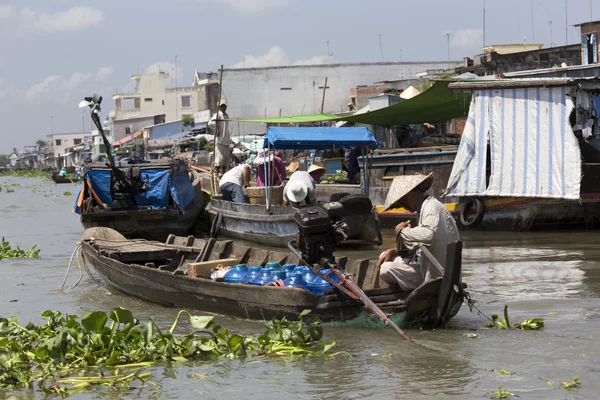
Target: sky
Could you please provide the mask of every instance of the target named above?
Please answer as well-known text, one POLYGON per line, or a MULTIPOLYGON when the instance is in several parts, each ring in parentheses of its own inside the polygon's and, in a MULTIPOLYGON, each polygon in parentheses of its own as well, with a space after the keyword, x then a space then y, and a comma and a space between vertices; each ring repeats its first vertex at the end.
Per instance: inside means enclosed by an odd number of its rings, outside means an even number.
MULTIPOLYGON (((0 0, 0 155, 31 144, 51 133, 90 130, 89 116, 78 107, 79 100, 95 91, 104 96, 103 119, 114 106, 111 95, 132 89, 131 74, 164 71, 171 74, 169 85, 175 85, 174 72, 177 58, 177 86, 192 86, 194 71, 217 71, 222 63, 226 68, 277 65, 393 61, 446 61, 449 47, 451 59, 455 60, 481 53, 483 42, 483 0, 147 0, 94 1, 73 0, 0 0)), ((571 25, 600 19, 600 3, 596 0, 506 0, 501 2, 486 1, 485 44, 536 42, 548 47, 553 43, 557 46, 579 42, 579 29, 571 25)))

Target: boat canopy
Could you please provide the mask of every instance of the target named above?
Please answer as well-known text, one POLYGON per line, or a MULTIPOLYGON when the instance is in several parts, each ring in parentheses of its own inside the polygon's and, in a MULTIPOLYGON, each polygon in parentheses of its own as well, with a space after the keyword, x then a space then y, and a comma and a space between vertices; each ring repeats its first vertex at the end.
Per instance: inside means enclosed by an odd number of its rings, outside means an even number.
POLYGON ((270 147, 280 149, 296 149, 300 150, 313 149, 349 148, 357 146, 362 147, 366 146, 373 149, 378 147, 377 142, 374 137, 367 128, 363 127, 334 128, 332 127, 269 127, 263 145, 264 148, 270 147))
MULTIPOLYGON (((171 196, 182 212, 194 198, 196 193, 185 168, 176 168, 181 166, 179 162, 167 162, 157 163, 133 164, 128 167, 144 167, 139 169, 140 178, 147 184, 148 190, 136 196, 136 203, 140 206, 145 206, 154 209, 161 209, 168 208, 171 196)), ((86 168, 84 176, 84 180, 79 190, 74 208, 74 212, 79 214, 83 199, 81 193, 85 185, 92 190, 96 198, 104 204, 111 205, 112 201, 110 194, 111 172, 110 168, 86 168)))

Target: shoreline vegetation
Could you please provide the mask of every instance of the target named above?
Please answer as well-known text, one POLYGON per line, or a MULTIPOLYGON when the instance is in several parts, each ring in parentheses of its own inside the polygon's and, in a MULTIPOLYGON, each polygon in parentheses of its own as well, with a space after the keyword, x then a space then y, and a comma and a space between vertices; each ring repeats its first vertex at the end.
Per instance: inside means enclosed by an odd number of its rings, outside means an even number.
POLYGON ((6 170, 4 171, 0 171, 0 177, 6 176, 7 177, 12 177, 33 178, 41 178, 51 180, 52 173, 51 171, 33 170, 6 170))
POLYGON ((151 317, 147 323, 140 323, 129 310, 117 306, 110 314, 100 311, 89 312, 79 319, 76 315, 64 314, 58 311, 48 310, 41 315, 48 321, 42 325, 29 324, 21 325, 17 317, 0 318, 0 390, 11 390, 28 388, 41 390, 48 394, 68 395, 100 386, 111 388, 128 388, 134 383, 157 385, 149 380, 151 373, 139 372, 159 362, 182 363, 192 360, 243 359, 253 361, 267 357, 316 356, 333 356, 344 353, 329 353, 335 342, 328 344, 321 342, 323 331, 319 318, 315 316, 306 324, 308 310, 303 313, 297 322, 274 319, 265 323, 266 330, 261 336, 245 336, 233 333, 217 324, 212 316, 195 316, 184 310, 180 311, 170 329, 166 330, 159 328, 151 317), (192 330, 188 333, 181 335, 174 334, 182 316, 188 317, 192 330))

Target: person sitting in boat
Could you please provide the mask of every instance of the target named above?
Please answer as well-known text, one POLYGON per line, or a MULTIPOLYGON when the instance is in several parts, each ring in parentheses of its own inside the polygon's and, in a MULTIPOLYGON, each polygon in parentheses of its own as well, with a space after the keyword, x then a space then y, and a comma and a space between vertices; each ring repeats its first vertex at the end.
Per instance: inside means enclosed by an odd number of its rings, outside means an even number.
POLYGON ((257 186, 262 187, 267 186, 267 182, 265 182, 265 171, 266 165, 268 162, 268 174, 271 176, 267 178, 269 186, 278 186, 282 185, 287 176, 285 164, 280 157, 271 152, 270 156, 265 158, 262 151, 254 161, 254 163, 257 167, 257 177, 256 182, 257 186))
POLYGON ((225 100, 221 100, 218 105, 218 112, 214 114, 208 123, 208 127, 212 129, 217 136, 216 142, 217 144, 214 150, 214 160, 213 165, 216 169, 219 176, 222 176, 227 170, 230 164, 230 158, 231 154, 230 147, 230 135, 227 109, 227 104, 225 100), (217 128, 217 121, 219 122, 218 129, 217 128))
POLYGON ((249 164, 242 164, 233 168, 225 173, 219 182, 219 187, 224 200, 239 203, 246 203, 248 202, 243 190, 249 186, 251 171, 249 164))
POLYGON ((405 291, 413 290, 429 278, 428 273, 433 267, 428 259, 420 256, 420 246, 426 246, 441 265, 445 267, 447 245, 460 239, 458 229, 452 216, 448 210, 440 201, 426 193, 433 183, 433 175, 408 175, 395 177, 386 199, 384 211, 392 208, 403 207, 409 211, 418 213, 418 226, 412 228, 410 221, 401 222, 395 227, 397 247, 381 253, 377 264, 380 269, 380 282, 389 285, 398 285, 405 291))
POLYGON ((62 167, 59 173, 59 174, 61 177, 65 177, 67 176, 67 172, 65 167, 62 167))
POLYGON ((295 205, 316 204, 317 197, 316 190, 316 185, 320 180, 327 170, 323 167, 312 164, 308 171, 297 171, 292 174, 284 188, 283 199, 283 205, 295 205))

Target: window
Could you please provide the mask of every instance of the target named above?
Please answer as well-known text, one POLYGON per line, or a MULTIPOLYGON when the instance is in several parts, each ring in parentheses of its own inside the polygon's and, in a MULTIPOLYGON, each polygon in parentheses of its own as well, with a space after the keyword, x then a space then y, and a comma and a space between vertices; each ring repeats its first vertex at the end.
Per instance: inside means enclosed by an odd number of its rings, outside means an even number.
POLYGON ((56 145, 57 146, 61 146, 62 141, 59 139, 58 139, 55 141, 56 145))
POLYGON ((279 89, 283 91, 284 90, 292 90, 292 88, 290 87, 282 87, 279 89))
POLYGON ((189 96, 181 96, 181 105, 183 108, 190 107, 191 107, 191 97, 189 96))
POLYGON ((151 98, 144 98, 144 101, 147 102, 152 102, 153 99, 151 98))
POLYGON ((78 145, 82 143, 82 139, 76 139, 78 138, 74 139, 74 145, 78 145))

